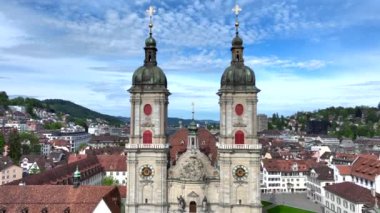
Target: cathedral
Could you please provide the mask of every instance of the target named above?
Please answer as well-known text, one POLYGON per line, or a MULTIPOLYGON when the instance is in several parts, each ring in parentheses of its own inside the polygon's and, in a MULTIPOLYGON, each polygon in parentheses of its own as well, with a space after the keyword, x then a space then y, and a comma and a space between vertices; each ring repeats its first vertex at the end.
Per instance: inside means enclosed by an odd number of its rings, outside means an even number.
POLYGON ((167 134, 169 97, 170 93, 167 86, 167 79, 164 72, 157 64, 157 53, 156 42, 152 34, 152 16, 154 12, 153 6, 149 8, 148 12, 150 16, 150 31, 149 36, 145 41, 145 57, 144 64, 135 71, 132 78, 132 85, 129 90, 131 107, 130 132, 130 143, 126 145, 128 179, 127 177, 127 194, 125 212, 165 212, 175 213, 179 212, 254 213, 261 213, 260 176, 260 145, 257 138, 257 95, 260 91, 255 84, 255 76, 253 70, 244 64, 243 40, 239 35, 239 27, 238 16, 241 8, 236 4, 233 10, 236 16, 235 24, 236 34, 232 40, 231 55, 231 62, 222 75, 220 88, 218 92, 220 109, 220 134, 218 142, 207 129, 198 127, 194 121, 186 128, 181 128, 169 138, 167 134))

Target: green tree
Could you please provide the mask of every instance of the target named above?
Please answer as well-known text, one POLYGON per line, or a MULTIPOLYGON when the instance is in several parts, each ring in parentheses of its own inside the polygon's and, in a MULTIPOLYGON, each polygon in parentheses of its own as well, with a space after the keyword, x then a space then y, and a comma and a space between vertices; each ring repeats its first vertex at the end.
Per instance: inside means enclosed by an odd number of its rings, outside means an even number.
POLYGON ((58 122, 54 122, 50 123, 47 123, 43 125, 44 129, 50 130, 54 130, 61 129, 63 127, 62 123, 58 122))
POLYGON ((9 140, 10 150, 9 155, 14 162, 19 162, 20 158, 22 154, 21 153, 21 140, 19 135, 17 131, 11 131, 9 136, 9 140))
POLYGON ((37 135, 33 133, 27 132, 23 132, 19 134, 21 142, 28 141, 29 141, 29 145, 25 145, 27 144, 22 145, 22 154, 28 154, 32 153, 36 154, 40 154, 41 150, 41 147, 39 143, 39 139, 37 135))
POLYGON ((116 185, 116 180, 111 176, 107 176, 103 178, 102 181, 102 185, 105 186, 109 186, 116 185))
POLYGON ((9 103, 9 98, 6 92, 5 91, 1 91, 0 94, 0 106, 3 106, 4 108, 8 108, 7 107, 9 103))
POLYGON ((75 119, 75 124, 83 127, 84 129, 85 127, 85 131, 88 132, 88 125, 85 119, 75 119))
POLYGON ((0 154, 2 154, 4 148, 5 142, 5 140, 3 134, 0 134, 0 154))
POLYGON ((376 123, 379 119, 376 112, 372 110, 368 113, 367 118, 367 122, 369 122, 376 123))

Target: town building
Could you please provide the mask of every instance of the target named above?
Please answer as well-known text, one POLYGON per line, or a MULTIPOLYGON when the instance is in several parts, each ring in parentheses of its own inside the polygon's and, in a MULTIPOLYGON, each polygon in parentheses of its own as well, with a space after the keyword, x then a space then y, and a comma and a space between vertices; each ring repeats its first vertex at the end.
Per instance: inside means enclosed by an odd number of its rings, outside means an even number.
POLYGON ((69 141, 70 145, 70 152, 74 152, 78 150, 79 150, 80 146, 88 144, 88 143, 91 139, 91 135, 85 132, 69 132, 65 133, 61 132, 51 132, 49 133, 44 133, 44 134, 49 140, 60 139, 66 140, 69 141))
POLYGON ((306 182, 307 190, 307 197, 314 202, 318 203, 322 205, 324 204, 324 200, 325 192, 324 187, 328 185, 334 184, 334 170, 330 168, 327 166, 322 166, 315 168, 311 169, 310 174, 307 178, 307 184, 306 182))
POLYGON ((0 185, 3 185, 8 183, 22 178, 22 168, 12 163, 11 159, 7 157, 1 157, 0 160, 0 185))
POLYGON ((127 159, 125 155, 97 155, 98 160, 102 167, 105 173, 105 177, 112 177, 115 181, 117 185, 126 185, 127 180, 126 161, 127 159))
POLYGON ((351 182, 343 182, 333 185, 329 185, 325 187, 325 192, 324 213, 351 213, 374 212, 378 212, 379 210, 378 206, 380 195, 368 189, 351 182))
POLYGON ((305 193, 307 188, 307 178, 310 174, 311 169, 318 166, 315 160, 312 159, 304 160, 278 159, 262 159, 262 171, 263 181, 261 189, 262 193, 305 193))

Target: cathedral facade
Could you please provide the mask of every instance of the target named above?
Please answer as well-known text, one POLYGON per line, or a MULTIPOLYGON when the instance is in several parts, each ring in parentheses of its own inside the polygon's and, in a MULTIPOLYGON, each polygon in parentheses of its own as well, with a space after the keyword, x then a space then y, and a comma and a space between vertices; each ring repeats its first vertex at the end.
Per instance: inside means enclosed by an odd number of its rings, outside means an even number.
MULTIPOLYGON (((130 126, 130 143, 126 145, 128 178, 127 179, 127 189, 126 212, 207 212, 230 213, 235 212, 246 213, 261 213, 260 178, 260 147, 257 137, 257 95, 260 90, 255 85, 255 76, 252 69, 244 65, 243 41, 239 35, 237 16, 240 8, 236 5, 235 9, 236 19, 236 34, 232 41, 231 54, 231 62, 222 75, 220 88, 218 92, 220 108, 220 132, 219 141, 209 132, 203 128, 198 128, 194 121, 186 128, 179 129, 176 133, 169 138, 166 133, 168 122, 168 106, 170 93, 167 87, 167 79, 162 69, 157 66, 156 56, 157 52, 156 43, 151 31, 145 42, 145 56, 144 65, 135 70, 130 90, 131 115, 130 126)), ((148 11, 153 15, 153 7, 148 11)), ((154 26, 151 21, 150 28, 154 26)))

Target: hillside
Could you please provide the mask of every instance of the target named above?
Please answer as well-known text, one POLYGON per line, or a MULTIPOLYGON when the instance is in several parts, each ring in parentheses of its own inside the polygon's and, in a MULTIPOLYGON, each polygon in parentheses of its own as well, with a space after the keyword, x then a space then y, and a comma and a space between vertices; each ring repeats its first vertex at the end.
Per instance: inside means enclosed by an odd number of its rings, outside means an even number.
POLYGON ((380 102, 378 107, 361 106, 351 107, 330 107, 325 109, 321 109, 311 112, 300 112, 288 117, 280 116, 276 113, 269 119, 269 129, 275 129, 282 130, 287 129, 296 130, 297 127, 302 131, 307 131, 316 125, 321 125, 325 127, 329 135, 335 136, 340 138, 345 137, 354 139, 358 137, 371 137, 380 135, 380 102))
POLYGON ((99 113, 79 105, 69 101, 57 99, 37 100, 39 99, 31 98, 17 97, 10 100, 8 96, 4 91, 0 93, 0 107, 6 109, 12 105, 25 106, 27 113, 31 115, 33 118, 37 118, 37 117, 34 111, 36 109, 43 109, 49 112, 53 112, 60 116, 62 115, 69 114, 69 121, 76 121, 76 123, 82 123, 86 121, 86 119, 91 119, 93 120, 100 119, 105 121, 112 125, 120 125, 124 124, 123 120, 117 117, 112 116, 99 113))
MULTIPOLYGON (((89 109, 82 106, 69 101, 58 99, 52 99, 40 100, 33 98, 16 97, 10 100, 5 92, 0 92, 0 107, 6 108, 10 105, 16 105, 25 106, 27 112, 33 117, 37 117, 32 110, 36 108, 45 109, 46 111, 53 112, 59 115, 70 114, 69 120, 74 121, 80 121, 82 124, 86 119, 90 119, 94 120, 99 119, 104 120, 113 125, 119 125, 127 123, 130 121, 130 117, 114 116, 106 115, 89 109)), ((188 126, 192 119, 172 118, 168 118, 168 122, 169 126, 178 126, 181 120, 183 126, 188 126)), ((209 125, 218 125, 218 121, 208 120, 196 120, 196 122, 203 125, 206 123, 209 125)))
POLYGON ((70 115, 72 119, 91 119, 95 120, 96 119, 100 119, 105 120, 111 124, 118 125, 125 123, 120 119, 120 118, 112 116, 99 113, 79 105, 69 101, 57 99, 46 99, 48 100, 43 100, 42 103, 45 107, 45 108, 53 111, 57 113, 68 114, 70 115))

